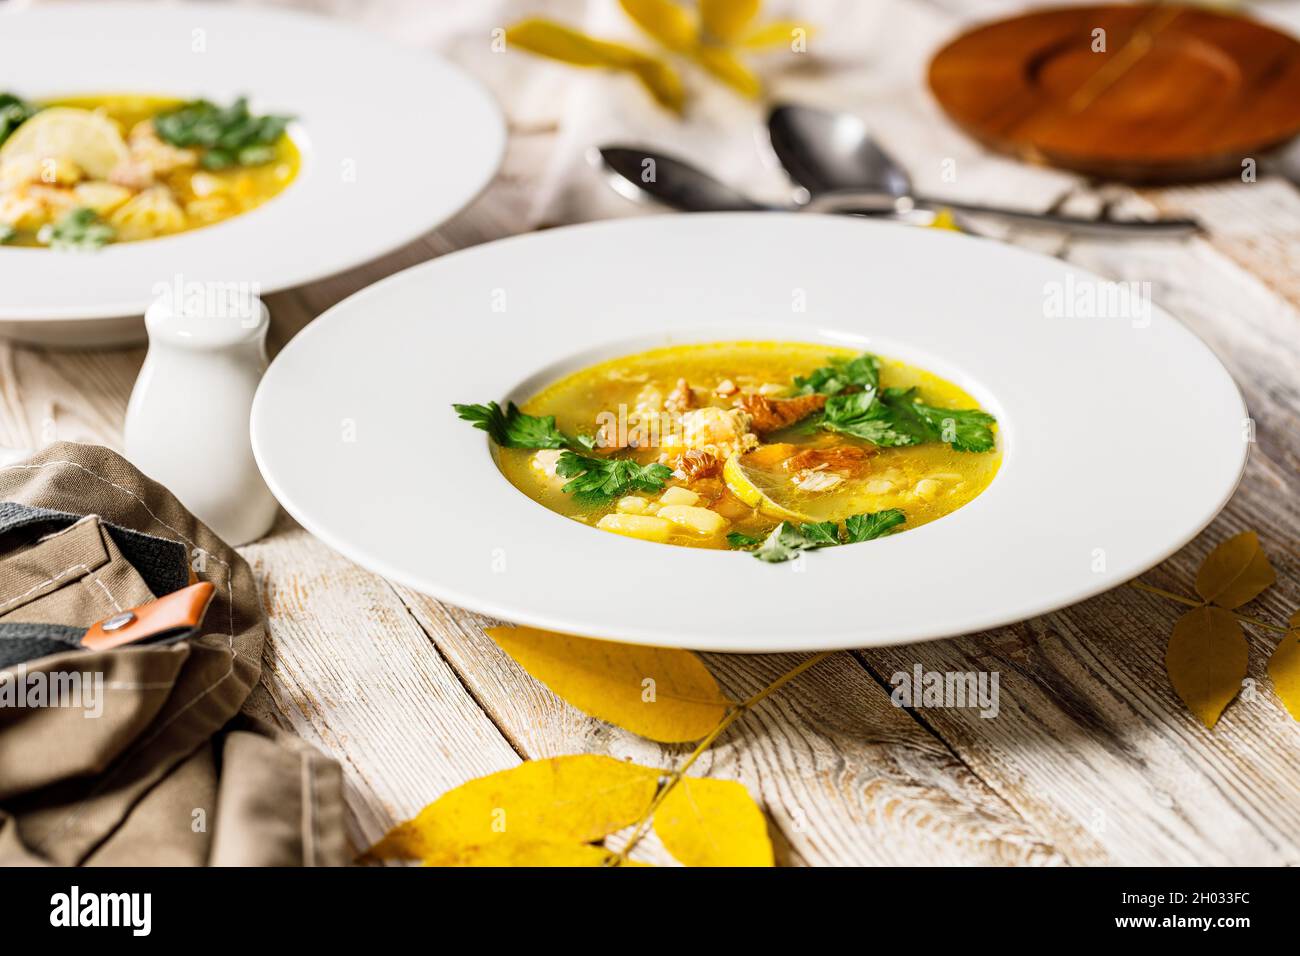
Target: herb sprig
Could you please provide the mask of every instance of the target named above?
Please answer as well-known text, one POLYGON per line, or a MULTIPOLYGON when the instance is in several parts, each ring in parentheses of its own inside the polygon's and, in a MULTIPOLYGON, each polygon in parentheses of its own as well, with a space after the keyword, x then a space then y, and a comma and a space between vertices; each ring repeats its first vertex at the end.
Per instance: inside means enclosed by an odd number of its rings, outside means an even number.
POLYGON ((947 442, 954 450, 965 452, 988 452, 996 446, 991 426, 997 422, 993 416, 979 409, 947 409, 928 405, 917 400, 917 388, 879 388, 879 360, 866 352, 851 361, 839 362, 815 370, 806 377, 795 377, 793 388, 799 394, 821 393, 829 396, 822 413, 805 424, 806 431, 818 428, 859 438, 881 447, 900 447, 932 442, 947 442))
POLYGON ((56 222, 42 227, 37 236, 38 240, 55 249, 74 251, 86 251, 98 249, 112 241, 116 234, 112 226, 102 221, 94 209, 79 207, 68 212, 56 222))
POLYGON ((815 394, 836 395, 854 386, 874 390, 879 386, 879 360, 868 352, 849 361, 831 357, 829 365, 817 368, 806 377, 796 376, 793 381, 795 394, 800 395, 815 394))
POLYGON ((596 440, 592 435, 567 436, 557 428, 554 416, 534 416, 523 413, 513 402, 509 402, 504 412, 495 400, 485 404, 452 404, 460 419, 471 422, 476 428, 486 431, 496 444, 503 447, 526 449, 553 449, 570 448, 589 451, 595 448, 596 440))
POLYGON ((184 148, 203 148, 200 165, 209 170, 224 169, 235 165, 250 166, 267 163, 275 157, 274 146, 284 133, 292 117, 276 115, 253 115, 248 109, 246 98, 241 97, 225 108, 205 100, 194 100, 154 118, 153 124, 159 138, 174 146, 184 148))
POLYGON ((838 545, 859 543, 883 536, 905 522, 905 516, 899 508, 851 516, 846 520, 843 534, 835 521, 796 524, 785 520, 773 530, 765 540, 736 532, 729 534, 727 539, 732 548, 749 551, 758 559, 772 564, 792 560, 802 552, 838 545))
POLYGON ((556 475, 570 479, 561 490, 574 496, 574 500, 587 505, 598 506, 635 491, 653 492, 661 490, 673 473, 669 467, 659 464, 642 465, 631 459, 597 458, 580 455, 569 450, 561 454, 556 463, 556 475))
POLYGON ((0 93, 0 145, 4 142, 19 126, 36 113, 36 108, 10 93, 0 93))

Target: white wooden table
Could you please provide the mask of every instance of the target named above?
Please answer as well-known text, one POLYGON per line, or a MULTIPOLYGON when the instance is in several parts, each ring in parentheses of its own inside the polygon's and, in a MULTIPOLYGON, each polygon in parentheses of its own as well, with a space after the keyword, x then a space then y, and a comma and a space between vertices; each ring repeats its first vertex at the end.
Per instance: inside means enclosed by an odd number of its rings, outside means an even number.
MULTIPOLYGON (((1300 731, 1272 694, 1263 666, 1278 636, 1250 628, 1250 674, 1260 691, 1235 702, 1210 733, 1179 703, 1164 674, 1164 647, 1180 606, 1130 588, 1121 588, 1065 610, 1003 629, 934 644, 835 654, 759 707, 698 762, 694 772, 742 780, 770 815, 779 862, 792 864, 1300 864, 1300 731), (901 710, 890 703, 889 676, 919 663, 928 671, 997 670, 1001 676, 1001 714, 989 721, 968 709, 901 710)), ((656 745, 582 715, 526 675, 483 634, 484 619, 397 586, 350 563, 283 517, 270 537, 243 549, 261 584, 271 632, 255 706, 338 759, 345 771, 352 840, 364 847, 392 824, 466 779, 536 758, 591 751, 671 767, 686 749, 656 745)), ((1300 606, 1300 314, 1300 193, 1281 178, 1135 194, 1058 175, 1027 189, 1003 180, 1017 168, 988 158, 941 122, 915 82, 908 101, 893 104, 902 155, 961 155, 965 174, 950 190, 983 199, 999 189, 1042 208, 1087 209, 1106 196, 1200 216, 1210 227, 1208 236, 1184 243, 1090 244, 1007 233, 1007 237, 1115 278, 1152 281, 1155 299, 1214 347, 1242 388, 1258 430, 1244 482, 1227 509, 1198 540, 1143 578, 1187 594, 1199 561, 1214 543, 1243 529, 1256 528, 1279 573, 1279 582, 1249 611, 1278 622, 1300 606)), ((0 445, 33 447, 58 438, 120 446, 125 404, 144 351, 57 352, 0 343, 0 445)), ((385 259, 332 279, 270 297, 275 349, 326 307, 384 275, 426 259, 519 231, 558 131, 554 123, 516 116, 498 83, 513 120, 505 168, 482 197, 451 223, 385 259)), ((906 0, 906 51, 880 68, 919 77, 924 55, 970 15, 991 16, 1011 6, 970 0, 906 0)), ((424 36, 434 15, 417 3, 324 1, 312 4, 407 39, 424 36)), ((732 697, 747 697, 799 658, 707 655, 708 663, 732 697)), ((1300 29, 1300 9, 1269 3, 1263 11, 1300 29)), ((485 24, 458 2, 453 28, 478 31, 485 24)), ((1138 479, 1134 495, 1159 495, 1169 475, 1138 479)), ((665 856, 648 840, 644 857, 661 862, 665 856)))

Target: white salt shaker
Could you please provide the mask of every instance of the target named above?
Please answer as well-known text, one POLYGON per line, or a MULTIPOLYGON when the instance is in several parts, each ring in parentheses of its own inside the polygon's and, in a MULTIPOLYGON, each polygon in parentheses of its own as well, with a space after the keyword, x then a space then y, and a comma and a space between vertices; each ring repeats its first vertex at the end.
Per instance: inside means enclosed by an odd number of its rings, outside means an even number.
POLYGON ((235 306, 217 301, 198 307, 175 295, 157 299, 144 315, 149 341, 147 356, 130 397, 125 424, 126 457, 150 477, 167 487, 187 508, 231 546, 239 546, 264 536, 274 521, 278 504, 263 481, 252 454, 249 430, 250 410, 255 391, 267 365, 265 343, 270 318, 265 304, 251 295, 235 306))

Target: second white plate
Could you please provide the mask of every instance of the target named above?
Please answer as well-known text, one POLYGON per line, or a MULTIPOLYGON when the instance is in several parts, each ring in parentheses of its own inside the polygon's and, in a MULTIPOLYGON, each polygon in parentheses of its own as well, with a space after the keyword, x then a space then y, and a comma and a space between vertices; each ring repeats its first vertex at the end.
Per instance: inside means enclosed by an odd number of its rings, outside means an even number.
POLYGON ((443 222, 470 201, 495 173, 504 145, 504 122, 489 95, 465 73, 429 53, 395 46, 360 29, 313 16, 251 7, 189 3, 62 3, 0 13, 0 59, 9 91, 38 102, 63 96, 133 93, 228 101, 246 93, 254 110, 295 115, 291 132, 303 153, 303 170, 282 194, 242 216, 176 236, 109 246, 94 253, 70 254, 44 249, 0 247, 0 333, 57 345, 105 344, 124 329, 142 333, 142 323, 111 323, 115 316, 140 316, 161 287, 191 282, 238 282, 266 294, 336 273, 389 252, 443 222))

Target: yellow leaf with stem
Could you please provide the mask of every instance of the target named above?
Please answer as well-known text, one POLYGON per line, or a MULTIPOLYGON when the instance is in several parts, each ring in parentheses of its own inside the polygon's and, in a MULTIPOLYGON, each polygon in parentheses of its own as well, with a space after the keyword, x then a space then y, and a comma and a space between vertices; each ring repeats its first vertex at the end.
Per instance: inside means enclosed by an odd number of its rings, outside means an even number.
POLYGON ((665 63, 640 51, 622 44, 601 40, 549 20, 535 18, 522 21, 508 28, 506 34, 507 43, 541 56, 582 67, 609 69, 632 73, 660 104, 675 112, 682 112, 685 100, 685 90, 677 73, 665 63))
POLYGON ((696 741, 712 731, 732 704, 697 655, 688 651, 638 646, 575 637, 526 627, 494 627, 486 632, 534 677, 576 708, 647 738, 662 742, 696 741))
POLYGON ((654 815, 654 829, 666 849, 677 859, 688 866, 734 866, 769 867, 773 865, 773 852, 764 815, 742 784, 732 781, 684 777, 665 797, 654 815))
POLYGON ((1166 666, 1175 691, 1193 713, 1208 727, 1213 727, 1226 707, 1237 694, 1247 673, 1248 646, 1244 632, 1233 614, 1222 608, 1210 606, 1195 608, 1185 613, 1175 624, 1166 653, 1166 666))
POLYGON ((1268 665, 1268 672, 1277 694, 1293 718, 1300 721, 1300 611, 1296 611, 1290 618, 1289 627, 1271 656, 1268 665))
POLYGON ((743 95, 755 99, 761 93, 762 87, 761 81, 754 73, 729 51, 720 47, 704 46, 696 51, 695 58, 708 72, 743 95))
POLYGON ((697 43, 699 32, 699 21, 694 11, 672 0, 619 0, 624 12, 648 34, 669 49, 679 53, 689 52, 697 43))
POLYGON ((597 857, 583 848, 640 819, 657 793, 660 771, 589 753, 535 761, 469 781, 425 807, 415 818, 400 823, 366 853, 365 859, 418 858, 430 865, 490 865, 510 860, 534 862, 566 860, 564 865, 597 857))
POLYGON ((1246 531, 1224 541, 1210 552, 1198 572, 1195 584, 1197 592, 1205 601, 1229 609, 1236 608, 1250 601, 1276 581, 1276 575, 1254 531, 1246 531))
POLYGON ((707 38, 726 44, 736 43, 746 32, 749 25, 756 16, 761 5, 761 0, 700 0, 700 12, 703 29, 707 38))
POLYGON ((738 41, 737 45, 742 48, 753 50, 764 50, 784 46, 794 51, 796 42, 805 40, 813 34, 812 28, 796 21, 774 20, 761 24, 738 41))

